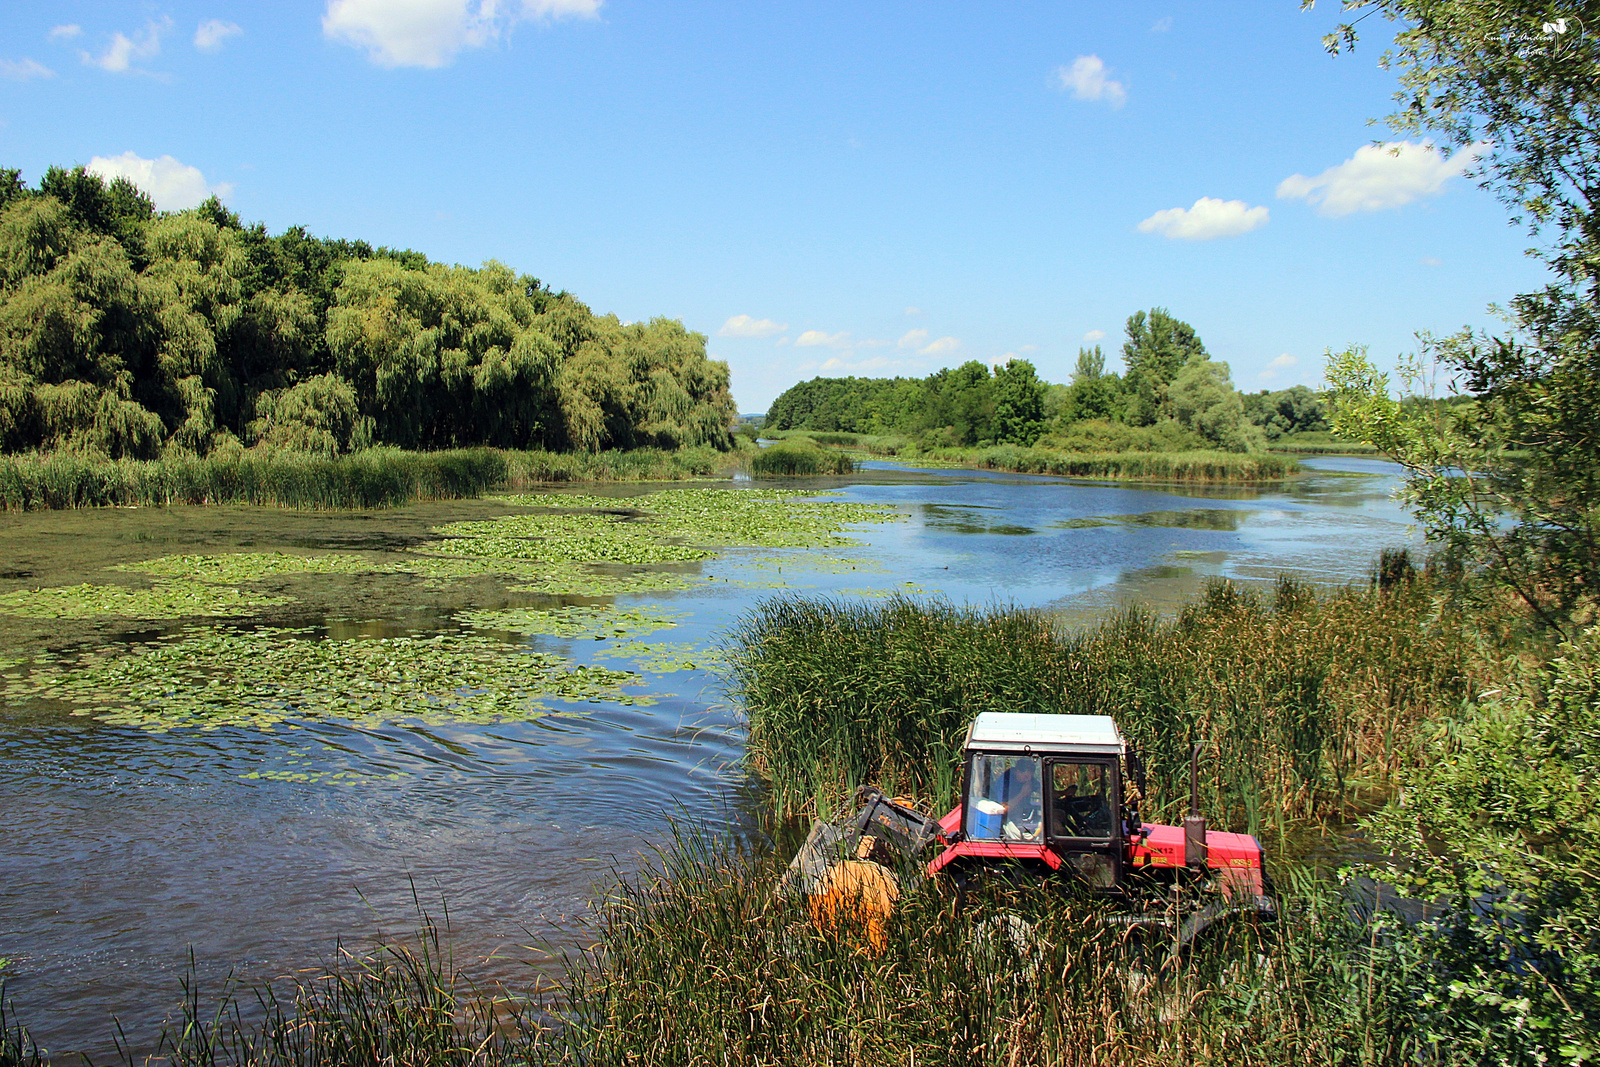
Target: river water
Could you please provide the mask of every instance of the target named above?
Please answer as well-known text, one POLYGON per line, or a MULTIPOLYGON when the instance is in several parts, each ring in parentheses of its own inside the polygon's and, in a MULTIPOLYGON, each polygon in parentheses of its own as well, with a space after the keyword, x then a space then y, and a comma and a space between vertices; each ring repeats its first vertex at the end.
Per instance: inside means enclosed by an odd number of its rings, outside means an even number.
MULTIPOLYGON (((551 966, 549 952, 585 944, 589 903, 618 872, 631 872, 670 831, 670 820, 737 820, 751 788, 740 768, 742 726, 715 670, 689 669, 647 676, 652 705, 572 704, 568 714, 492 725, 445 721, 305 721, 291 731, 240 726, 151 732, 73 715, 43 699, 0 702, 0 976, 18 1017, 49 1050, 110 1059, 114 1016, 139 1047, 177 1007, 188 956, 207 989, 231 972, 252 979, 285 975, 330 957, 337 940, 357 946, 417 930, 419 906, 449 926, 455 957, 474 975, 520 986, 551 966)), ((719 580, 688 591, 621 598, 681 613, 671 641, 713 648, 755 601, 779 587, 808 595, 944 597, 961 604, 1039 607, 1083 623, 1130 602, 1171 609, 1217 575, 1254 583, 1287 573, 1331 586, 1364 579, 1380 548, 1417 543, 1407 514, 1390 499, 1398 470, 1379 461, 1327 456, 1306 462, 1312 473, 1272 490, 1155 488, 963 471, 913 471, 877 462, 849 477, 800 484, 856 502, 892 505, 900 521, 856 527, 857 547, 820 553, 736 550, 688 568, 719 580)), ((0 515, 0 592, 96 581, 106 566, 174 554, 273 550, 378 553, 406 548, 441 523, 516 512, 492 501, 464 501, 366 513, 312 514, 232 507, 0 515)), ((458 612, 524 604, 500 582, 408 583, 343 576, 298 589, 294 604, 224 621, 0 619, 0 668, 38 650, 142 642, 198 625, 308 624, 336 637, 422 635, 454 629, 458 612)), ((523 640, 583 662, 605 643, 539 636, 523 640)), ((622 498, 661 487, 607 488, 622 498)))

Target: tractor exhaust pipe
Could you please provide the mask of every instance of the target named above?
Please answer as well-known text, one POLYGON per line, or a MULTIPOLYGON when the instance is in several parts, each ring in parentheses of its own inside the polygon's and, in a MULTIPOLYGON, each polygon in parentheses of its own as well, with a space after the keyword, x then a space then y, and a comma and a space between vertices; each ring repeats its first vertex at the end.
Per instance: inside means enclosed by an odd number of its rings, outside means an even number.
POLYGON ((1184 818, 1185 864, 1192 869, 1202 869, 1206 867, 1207 851, 1206 841, 1207 831, 1206 817, 1200 813, 1199 802, 1198 768, 1201 746, 1197 742, 1192 748, 1190 773, 1191 801, 1189 814, 1184 818))

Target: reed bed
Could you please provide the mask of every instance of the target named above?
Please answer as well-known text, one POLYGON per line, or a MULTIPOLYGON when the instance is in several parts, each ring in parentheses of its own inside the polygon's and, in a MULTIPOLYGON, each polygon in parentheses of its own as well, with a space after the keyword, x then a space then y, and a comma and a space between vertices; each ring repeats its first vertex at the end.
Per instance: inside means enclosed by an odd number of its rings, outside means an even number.
POLYGON ((1434 592, 1424 580, 1323 593, 1286 577, 1266 596, 1220 581, 1171 620, 1134 608, 1091 628, 1067 632, 1039 613, 1007 609, 976 610, 903 599, 866 603, 780 597, 762 602, 735 632, 731 649, 734 688, 747 708, 751 767, 769 782, 776 812, 829 814, 857 785, 872 782, 943 809, 955 803, 960 749, 971 718, 988 710, 1112 715, 1151 767, 1145 818, 1172 821, 1187 801, 1186 759, 1192 743, 1202 743, 1202 801, 1216 819, 1253 833, 1282 832, 1292 821, 1343 816, 1372 798, 1416 752, 1423 726, 1459 707, 1488 668, 1479 663, 1470 640, 1437 613, 1434 592))
POLYGON ((15 511, 92 507, 244 503, 303 509, 380 508, 430 500, 474 498, 499 487, 519 488, 558 482, 675 480, 712 476, 726 464, 710 447, 672 452, 653 449, 591 453, 518 452, 484 448, 436 452, 411 452, 384 447, 331 458, 284 450, 252 451, 226 456, 170 456, 148 461, 65 454, 0 456, 0 510, 15 511))
POLYGON ((1002 444, 988 449, 934 449, 928 455, 941 461, 963 460, 980 469, 1116 480, 1165 481, 1208 484, 1254 484, 1280 481, 1300 471, 1299 464, 1291 456, 1266 453, 1241 453, 1210 451, 1094 453, 1086 452, 1060 452, 1002 444))
POLYGON ((854 463, 848 456, 836 451, 824 450, 803 439, 795 441, 786 441, 762 450, 751 456, 750 465, 752 473, 759 476, 779 476, 788 477, 850 474, 854 469, 854 463))
POLYGON ((1162 939, 1142 939, 1105 922, 1105 903, 1034 885, 988 886, 962 898, 935 882, 903 896, 887 922, 881 952, 849 924, 818 929, 802 905, 773 899, 776 863, 731 847, 679 841, 659 877, 620 887, 603 910, 600 942, 589 959, 572 968, 564 988, 566 1026, 539 1035, 540 1060, 551 1063, 793 1065, 872 1064, 985 1065, 1269 1065, 1475 1062, 1470 1052, 1432 1049, 1407 1027, 1400 974, 1378 948, 1368 917, 1310 880, 1289 904, 1294 922, 1240 922, 1179 955, 1162 939))

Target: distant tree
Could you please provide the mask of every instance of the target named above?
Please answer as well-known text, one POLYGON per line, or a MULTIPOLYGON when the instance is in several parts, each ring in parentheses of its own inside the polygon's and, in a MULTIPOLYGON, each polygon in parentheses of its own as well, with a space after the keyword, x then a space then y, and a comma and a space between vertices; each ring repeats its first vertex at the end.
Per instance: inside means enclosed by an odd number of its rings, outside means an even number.
POLYGON ((1045 387, 1038 379, 1033 365, 1030 361, 1013 359, 995 370, 992 388, 994 397, 994 439, 998 442, 1032 446, 1043 432, 1045 387))
POLYGON ((1063 424, 1086 419, 1116 420, 1123 412, 1122 384, 1116 375, 1105 373, 1105 357, 1099 345, 1092 348, 1080 348, 1071 384, 1059 415, 1063 424))
POLYGON ((1224 362, 1201 359, 1185 365, 1168 387, 1167 402, 1175 419, 1185 429, 1196 433, 1211 447, 1226 451, 1243 452, 1259 449, 1261 442, 1260 430, 1247 422, 1239 395, 1232 387, 1229 366, 1224 362))
POLYGON ((1125 371, 1123 383, 1127 399, 1127 418, 1135 425, 1148 425, 1171 413, 1166 404, 1166 389, 1187 363, 1208 358, 1205 349, 1193 327, 1174 317, 1164 308, 1156 307, 1147 312, 1137 312, 1127 320, 1123 356, 1125 371))
POLYGON ((1286 434, 1329 430, 1325 405, 1317 393, 1303 385, 1297 385, 1284 390, 1259 392, 1242 396, 1246 418, 1262 429, 1268 441, 1274 441, 1286 434))

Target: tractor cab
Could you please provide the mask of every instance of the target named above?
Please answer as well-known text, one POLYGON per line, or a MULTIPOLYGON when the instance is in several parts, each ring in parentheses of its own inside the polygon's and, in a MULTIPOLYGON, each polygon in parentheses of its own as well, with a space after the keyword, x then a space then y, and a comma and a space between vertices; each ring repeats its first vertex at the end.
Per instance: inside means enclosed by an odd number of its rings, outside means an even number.
POLYGON ((1095 888, 1110 889, 1122 883, 1132 838, 1142 831, 1136 807, 1126 794, 1125 771, 1138 769, 1111 717, 1016 713, 983 713, 971 724, 964 746, 962 803, 939 823, 952 844, 929 864, 934 873, 949 867, 954 874, 964 864, 1014 860, 1076 875, 1095 888))

